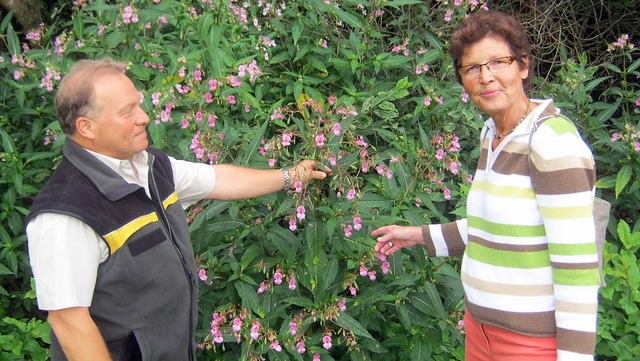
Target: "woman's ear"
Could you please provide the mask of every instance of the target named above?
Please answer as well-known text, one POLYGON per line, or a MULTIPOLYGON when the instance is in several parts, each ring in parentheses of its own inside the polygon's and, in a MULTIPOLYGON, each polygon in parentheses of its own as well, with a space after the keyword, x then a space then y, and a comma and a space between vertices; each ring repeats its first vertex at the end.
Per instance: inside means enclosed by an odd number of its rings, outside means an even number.
POLYGON ((529 74, 529 60, 527 56, 523 56, 523 61, 524 63, 520 70, 521 74, 521 79, 524 80, 528 78, 529 74))
POLYGON ((95 139, 95 131, 96 127, 94 121, 88 118, 84 117, 79 117, 76 121, 76 133, 84 138, 91 139, 95 139))

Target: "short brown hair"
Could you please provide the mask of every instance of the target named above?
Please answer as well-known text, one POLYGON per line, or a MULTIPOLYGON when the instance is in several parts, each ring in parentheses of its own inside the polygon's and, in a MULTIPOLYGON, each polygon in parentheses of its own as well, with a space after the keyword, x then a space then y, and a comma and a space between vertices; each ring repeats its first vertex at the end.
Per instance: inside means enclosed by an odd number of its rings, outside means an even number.
POLYGON ((110 58, 104 58, 96 60, 90 60, 86 59, 77 61, 70 69, 60 83, 55 99, 55 108, 62 131, 66 134, 73 135, 76 130, 76 120, 80 117, 95 117, 100 109, 96 109, 94 96, 95 96, 94 84, 101 78, 106 75, 123 74, 125 70, 125 65, 110 58))
POLYGON ((523 70, 526 64, 524 60, 528 60, 529 74, 527 78, 523 80, 523 86, 526 91, 529 87, 533 73, 533 58, 531 52, 531 46, 526 33, 523 27, 515 17, 499 11, 479 11, 468 16, 460 23, 451 37, 449 44, 449 53, 453 61, 457 79, 461 84, 462 80, 458 70, 461 66, 461 59, 467 47, 489 36, 497 36, 503 39, 508 45, 520 68, 523 70))

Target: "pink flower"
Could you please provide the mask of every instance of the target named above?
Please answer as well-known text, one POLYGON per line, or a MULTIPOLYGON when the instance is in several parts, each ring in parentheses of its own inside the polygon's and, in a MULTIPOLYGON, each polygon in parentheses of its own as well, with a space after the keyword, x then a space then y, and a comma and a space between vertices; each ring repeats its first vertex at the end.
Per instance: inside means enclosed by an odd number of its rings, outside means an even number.
POLYGON ((295 181, 293 185, 294 185, 295 193, 302 193, 302 191, 303 183, 300 181, 295 181))
POLYGON ((377 277, 376 276, 376 271, 370 271, 368 274, 369 277, 371 281, 375 281, 377 277))
POLYGON ((261 327, 259 323, 258 324, 257 322, 253 324, 250 331, 250 335, 253 340, 257 340, 257 339, 259 336, 259 332, 261 327))
POLYGON ((619 138, 619 132, 618 134, 617 132, 613 134, 611 138, 611 142, 614 142, 618 140, 619 138))
POLYGON ((640 142, 636 142, 638 141, 634 142, 634 147, 636 152, 640 152, 640 142))
POLYGON ((337 166, 337 161, 336 157, 329 157, 328 160, 332 167, 333 166, 337 166))
POLYGON ((347 300, 343 299, 339 301, 338 304, 339 309, 343 312, 345 312, 347 308, 346 305, 346 301, 347 300))
POLYGON ((198 274, 198 275, 201 280, 206 282, 208 278, 207 273, 206 275, 206 270, 202 269, 201 269, 198 274))
POLYGON ((181 126, 182 130, 183 129, 187 128, 190 124, 187 120, 188 119, 182 119, 181 126))
POLYGON ((208 120, 209 127, 211 128, 215 127, 215 122, 217 118, 217 116, 216 115, 212 115, 210 116, 209 116, 207 120, 208 120))
POLYGON ((415 73, 417 75, 418 75, 422 74, 422 70, 423 70, 421 66, 420 65, 416 66, 415 73))
POLYGON ((289 134, 285 133, 282 136, 282 145, 285 147, 289 146, 291 143, 291 136, 289 134))
POLYGON ((449 189, 445 189, 444 192, 444 199, 446 200, 450 200, 451 198, 450 191, 449 189))
POLYGON ((451 21, 452 14, 451 10, 447 10, 444 17, 444 21, 448 23, 449 22, 451 21))
POLYGON ((443 159, 443 158, 445 154, 444 150, 440 149, 438 149, 435 156, 436 159, 439 160, 443 159))
POLYGON ((202 112, 199 111, 195 114, 196 122, 201 122, 203 120, 203 116, 202 112))
POLYGON ((425 97, 423 103, 425 107, 428 107, 431 103, 431 99, 432 101, 431 97, 427 97, 429 96, 425 97))
POLYGON ((637 99, 635 105, 640 107, 640 98, 637 99))
POLYGON ((270 160, 269 158, 268 164, 270 168, 273 168, 275 165, 276 159, 272 158, 270 160))
POLYGON ((344 229, 344 234, 346 238, 350 238, 352 236, 352 232, 351 232, 353 228, 351 225, 346 225, 344 229))
POLYGON ((238 87, 242 85, 242 84, 241 80, 240 82, 237 76, 232 76, 231 75, 229 84, 233 87, 238 87))
POLYGON ((296 343, 296 346, 298 353, 303 354, 306 352, 305 344, 301 339, 300 341, 296 343))
POLYGON ((264 293, 268 288, 268 286, 263 282, 261 282, 259 287, 257 291, 258 294, 264 293))
POLYGON ((242 321, 241 319, 236 317, 235 319, 234 317, 232 329, 234 332, 238 332, 241 330, 242 326, 242 321))
POLYGON ((229 97, 228 95, 227 101, 231 104, 233 105, 236 104, 236 100, 234 95, 230 95, 229 97))
POLYGON ((353 296, 356 296, 357 292, 357 289, 355 287, 351 286, 352 287, 349 287, 350 294, 353 296))
POLYGON ((322 340, 323 342, 323 347, 327 350, 329 350, 332 346, 332 340, 330 336, 329 335, 325 335, 322 340))
POLYGON ((289 288, 292 292, 293 291, 297 288, 297 283, 296 279, 292 277, 289 281, 289 288))
POLYGON ((321 134, 317 135, 316 134, 315 139, 316 145, 320 148, 324 146, 324 143, 326 140, 325 136, 321 134))
POLYGON ((328 99, 328 101, 330 105, 334 105, 336 103, 337 99, 336 97, 332 96, 331 95, 328 99))
POLYGON ((360 230, 362 226, 361 223, 361 218, 358 216, 356 216, 353 221, 354 225, 354 229, 358 231, 360 230))
POLYGON ((368 270, 366 266, 362 265, 359 269, 360 273, 360 275, 364 277, 367 276, 368 272, 368 270))
POLYGON ((281 272, 276 272, 274 275, 274 283, 278 285, 280 285, 282 282, 282 278, 283 276, 281 272))
POLYGON ((158 92, 154 92, 152 95, 152 103, 154 106, 158 106, 160 102, 159 100, 160 94, 158 92))
POLYGON ((290 330, 290 334, 294 336, 298 333, 297 332, 298 324, 294 322, 290 322, 289 324, 290 330))
POLYGON ((292 232, 296 230, 297 228, 296 222, 294 218, 291 218, 289 222, 289 228, 292 232))
POLYGON ((320 361, 321 359, 320 355, 318 354, 314 354, 313 357, 313 361, 320 361))
POLYGON ((346 196, 348 200, 353 200, 355 197, 356 193, 355 189, 350 189, 347 194, 347 196, 346 196))
POLYGON ((209 104, 213 102, 213 97, 211 93, 206 93, 204 97, 205 98, 205 102, 209 104))
POLYGON ((278 340, 275 340, 274 342, 270 344, 269 348, 277 352, 281 352, 282 351, 282 347, 280 345, 278 340))
POLYGON ((333 132, 335 136, 340 136, 341 132, 341 125, 339 123, 335 123, 332 127, 332 132, 333 132))
POLYGON ((461 100, 465 103, 467 103, 469 98, 469 94, 465 93, 463 93, 461 97, 461 100))
POLYGON ((299 220, 303 220, 305 217, 305 207, 301 205, 296 208, 297 213, 296 215, 299 220))
POLYGON ((195 70, 194 73, 194 79, 196 82, 200 82, 202 79, 202 72, 199 70, 195 70))

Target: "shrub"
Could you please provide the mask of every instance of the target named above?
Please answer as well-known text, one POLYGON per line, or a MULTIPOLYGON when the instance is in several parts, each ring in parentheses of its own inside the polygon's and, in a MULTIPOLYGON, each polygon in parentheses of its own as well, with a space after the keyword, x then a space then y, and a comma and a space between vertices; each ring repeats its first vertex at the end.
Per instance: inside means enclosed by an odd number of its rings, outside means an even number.
MULTIPOLYGON (((58 158, 62 137, 54 117, 52 99, 59 78, 77 58, 109 56, 127 62, 128 72, 140 90, 143 106, 153 120, 148 130, 153 144, 173 156, 208 163, 226 162, 260 168, 283 168, 303 159, 314 159, 333 170, 332 178, 289 191, 244 201, 205 201, 191 208, 188 215, 201 281, 200 294, 199 359, 310 359, 316 355, 325 359, 463 360, 463 339, 458 324, 463 309, 458 259, 427 258, 418 246, 387 258, 373 253, 370 230, 385 223, 416 224, 446 221, 465 214, 464 202, 478 155, 477 139, 482 120, 453 76, 451 63, 446 54, 446 41, 455 24, 468 13, 485 6, 482 2, 452 2, 405 0, 360 2, 323 0, 246 2, 141 0, 129 1, 74 1, 72 18, 68 23, 47 25, 27 35, 22 45, 7 17, 1 25, 10 53, 1 56, 3 143, 7 162, 3 162, 3 210, 16 209, 2 214, 3 248, 0 258, 4 309, 21 322, 0 322, 0 328, 45 343, 43 334, 24 327, 33 312, 33 292, 27 292, 30 278, 24 247, 23 219, 31 199, 46 180, 58 158), (8 277, 22 284, 7 289, 8 277)), ((618 79, 617 75, 600 80, 588 65, 570 61, 558 70, 561 78, 582 71, 577 92, 570 84, 539 84, 539 93, 551 92, 559 100, 576 100, 565 104, 570 112, 589 115, 582 132, 597 145, 610 138, 611 119, 609 98, 592 106, 589 92, 597 84, 618 79)), ((618 187, 623 194, 638 195, 633 177, 618 187)), ((615 148, 611 155, 615 158, 628 149, 615 148)), ((608 334, 615 335, 621 327, 610 325, 608 334)), ((612 176, 614 160, 604 168, 612 176)), ((599 162, 607 152, 595 150, 599 162)), ((606 178, 602 187, 609 188, 611 181, 606 178)), ((604 96, 617 97, 613 90, 604 96)))

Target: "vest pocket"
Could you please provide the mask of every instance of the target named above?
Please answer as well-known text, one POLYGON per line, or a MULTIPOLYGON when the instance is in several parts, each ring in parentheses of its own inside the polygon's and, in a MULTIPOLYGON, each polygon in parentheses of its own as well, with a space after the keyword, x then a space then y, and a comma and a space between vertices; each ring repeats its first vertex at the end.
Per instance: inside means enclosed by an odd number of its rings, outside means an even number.
POLYGON ((141 238, 131 242, 127 242, 130 251, 132 256, 135 257, 144 252, 167 240, 165 233, 159 228, 157 228, 147 235, 141 238))

